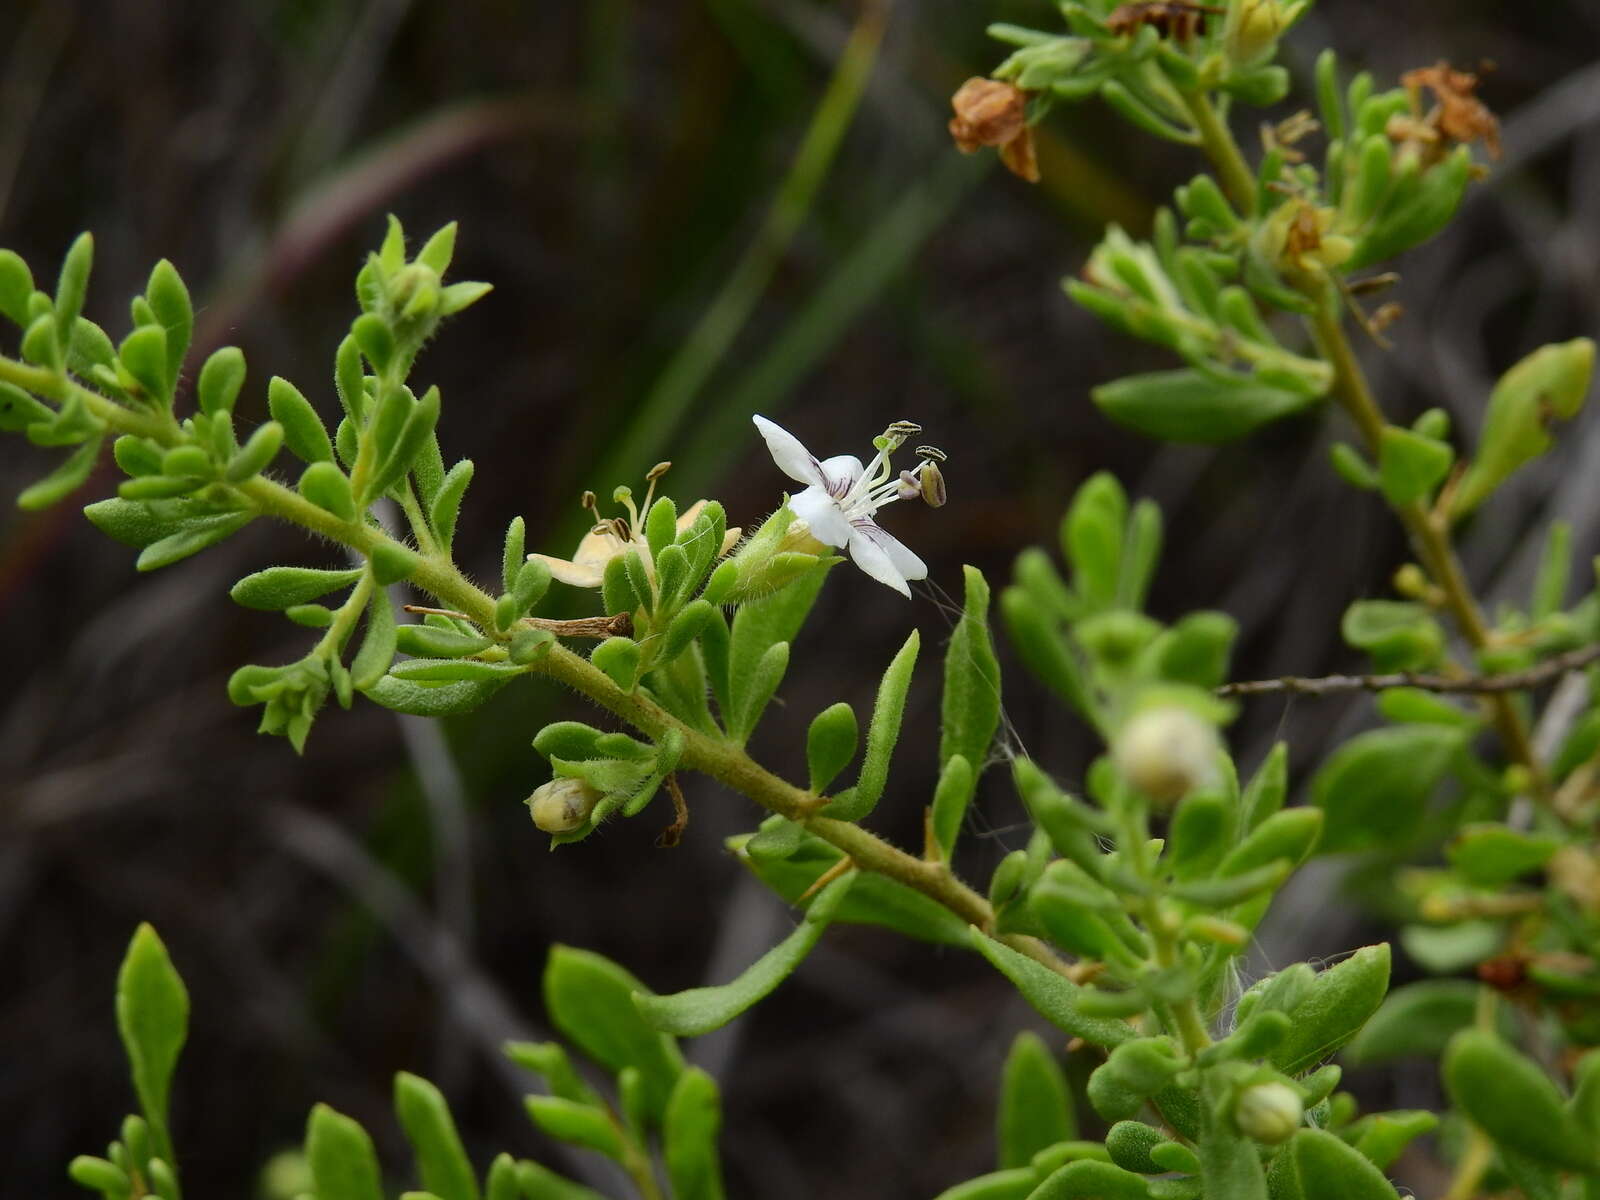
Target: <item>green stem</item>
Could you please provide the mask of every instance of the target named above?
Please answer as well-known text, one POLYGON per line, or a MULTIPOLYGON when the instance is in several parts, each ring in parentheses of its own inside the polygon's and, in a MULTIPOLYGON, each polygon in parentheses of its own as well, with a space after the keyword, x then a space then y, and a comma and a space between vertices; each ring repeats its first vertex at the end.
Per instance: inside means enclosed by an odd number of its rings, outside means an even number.
POLYGON ((439 547, 426 517, 423 512, 411 479, 409 475, 403 479, 399 496, 401 507, 410 525, 418 546, 423 553, 430 556, 439 556, 439 547))
POLYGON ((1256 181, 1231 131, 1213 106, 1206 91, 1196 90, 1178 92, 1199 135, 1202 148, 1213 164, 1228 197, 1240 214, 1247 217, 1254 213, 1256 206, 1256 181))
MULTIPOLYGON (((1418 501, 1391 507, 1404 526, 1424 570, 1439 589, 1461 635, 1475 651, 1487 647, 1492 634, 1452 544, 1448 520, 1418 501)), ((1378 458, 1386 421, 1342 325, 1342 311, 1326 289, 1316 289, 1317 306, 1309 318, 1313 338, 1326 361, 1334 368, 1333 396, 1356 425, 1371 456, 1378 458)), ((1493 694, 1487 700, 1497 730, 1509 756, 1529 772, 1532 791, 1541 802, 1549 800, 1549 782, 1536 755, 1525 720, 1509 694, 1493 694)))
MULTIPOLYGON (((684 739, 683 765, 713 777, 766 809, 798 823, 851 858, 860 869, 881 874, 925 894, 968 923, 992 934, 995 914, 985 898, 956 878, 943 864, 931 863, 904 851, 855 824, 818 815, 817 797, 763 768, 738 745, 691 728, 637 692, 624 691, 584 657, 557 643, 528 670, 569 686, 655 740, 674 728, 684 739)), ((376 550, 402 544, 372 523, 345 521, 310 502, 294 490, 262 475, 230 487, 258 512, 301 527, 371 557, 376 550)), ((164 446, 179 444, 185 435, 174 423, 130 410, 48 369, 29 366, 0 355, 0 379, 57 401, 76 393, 96 416, 118 432, 148 437, 164 446)), ((487 630, 493 630, 495 599, 471 583, 448 557, 436 554, 420 557, 409 582, 487 630)), ((1000 941, 1063 974, 1072 970, 1038 938, 1008 933, 1000 941)))

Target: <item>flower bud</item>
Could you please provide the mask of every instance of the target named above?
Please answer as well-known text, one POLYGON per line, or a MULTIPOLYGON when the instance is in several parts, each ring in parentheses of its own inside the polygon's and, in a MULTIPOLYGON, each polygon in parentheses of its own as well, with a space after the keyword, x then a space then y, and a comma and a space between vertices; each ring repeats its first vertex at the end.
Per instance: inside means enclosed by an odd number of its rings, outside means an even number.
POLYGON ((1292 1087, 1280 1082, 1267 1082, 1249 1086, 1242 1091, 1234 1107, 1234 1120, 1240 1132, 1262 1144, 1276 1145, 1289 1139, 1300 1126, 1304 1112, 1301 1098, 1292 1087))
POLYGON ((1217 735, 1213 726, 1191 710, 1172 705, 1143 711, 1127 722, 1114 740, 1113 761, 1127 782, 1159 804, 1172 804, 1198 786, 1212 780, 1216 772, 1217 735))
POLYGON ((1288 22, 1278 0, 1241 0, 1232 9, 1224 35, 1224 49, 1230 61, 1236 66, 1244 67, 1255 66, 1272 54, 1279 39, 1287 29, 1288 22))
POLYGON ((583 826, 602 797, 602 793, 582 780, 572 778, 558 777, 536 789, 526 800, 535 826, 546 833, 557 834, 573 832, 583 826))

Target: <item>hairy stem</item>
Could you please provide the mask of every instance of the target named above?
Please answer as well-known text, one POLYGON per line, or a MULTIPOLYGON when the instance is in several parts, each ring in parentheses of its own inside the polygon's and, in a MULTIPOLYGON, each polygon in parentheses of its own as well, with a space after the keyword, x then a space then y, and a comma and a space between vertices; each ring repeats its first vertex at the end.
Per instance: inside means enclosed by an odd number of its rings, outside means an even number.
MULTIPOLYGON (((1460 634, 1474 651, 1482 649, 1490 643, 1490 630, 1452 544, 1448 521, 1418 501, 1392 507, 1404 526, 1424 570, 1441 591, 1460 634)), ((1341 310, 1324 294, 1309 319, 1314 340, 1334 370, 1333 395, 1356 425, 1369 452, 1377 458, 1386 421, 1343 328, 1341 310)), ((1495 691, 1487 699, 1496 728, 1510 758, 1528 770, 1535 795, 1542 800, 1548 799, 1548 782, 1535 754, 1528 726, 1509 695, 1495 691)))
MULTIPOLYGON (((925 894, 970 924, 992 934, 995 914, 985 898, 958 879, 944 864, 925 862, 855 824, 818 815, 816 797, 762 767, 739 746, 693 729, 638 693, 625 691, 584 657, 556 643, 527 669, 564 684, 656 740, 673 728, 685 741, 681 764, 710 776, 769 810, 798 823, 851 858, 859 868, 881 874, 925 894)), ((370 557, 377 549, 401 544, 374 523, 344 520, 310 502, 293 489, 263 475, 229 486, 258 512, 301 527, 370 557)), ((132 411, 58 373, 0 356, 0 379, 59 402, 74 394, 114 431, 147 437, 164 446, 178 445, 185 435, 169 417, 132 411)), ((495 599, 466 578, 449 556, 424 553, 408 582, 488 631, 493 631, 495 599)), ((999 940, 1027 956, 1069 976, 1076 973, 1043 942, 1027 935, 1005 934, 999 940)))
POLYGON ((1212 163, 1227 196, 1240 214, 1247 217, 1254 212, 1256 204, 1256 181, 1232 133, 1203 90, 1179 92, 1199 136, 1201 147, 1212 163))

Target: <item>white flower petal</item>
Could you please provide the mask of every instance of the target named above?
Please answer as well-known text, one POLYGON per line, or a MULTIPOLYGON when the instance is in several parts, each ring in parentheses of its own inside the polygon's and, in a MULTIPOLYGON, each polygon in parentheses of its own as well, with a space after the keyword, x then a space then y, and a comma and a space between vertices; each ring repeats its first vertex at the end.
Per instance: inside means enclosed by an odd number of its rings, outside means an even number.
POLYGON ((927 567, 923 560, 892 535, 872 521, 858 521, 851 524, 858 533, 871 539, 873 543, 886 553, 900 574, 907 580, 921 580, 927 577, 927 567))
POLYGON ((756 414, 752 419, 764 439, 777 466, 788 476, 798 482, 809 485, 827 487, 827 480, 818 461, 796 437, 773 422, 756 414))
POLYGON ((863 463, 855 455, 837 455, 822 461, 820 467, 826 481, 825 485, 833 497, 842 499, 860 479, 864 471, 863 463))
POLYGON ((848 544, 854 535, 851 524, 846 520, 836 502, 822 486, 813 486, 789 498, 788 505, 798 518, 807 522, 813 537, 829 546, 842 547, 848 544))
POLYGON ((603 568, 598 568, 592 564, 580 564, 538 553, 528 555, 529 560, 537 559, 547 566, 553 578, 570 586, 582 588, 592 588, 601 586, 603 579, 603 568))
MULTIPOLYGON (((863 523, 856 523, 849 544, 850 554, 857 566, 874 579, 898 591, 909 599, 910 591, 905 578, 887 551, 863 527, 863 523)), ((876 530, 876 525, 868 528, 876 530)))

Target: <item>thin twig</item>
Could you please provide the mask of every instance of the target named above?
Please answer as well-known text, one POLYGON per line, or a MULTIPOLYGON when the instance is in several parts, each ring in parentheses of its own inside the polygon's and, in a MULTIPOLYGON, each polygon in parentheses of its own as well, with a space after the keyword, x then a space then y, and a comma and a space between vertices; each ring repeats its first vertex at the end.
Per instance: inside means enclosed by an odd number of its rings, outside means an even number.
POLYGON ((1380 691, 1402 686, 1443 693, 1495 694, 1529 689, 1600 660, 1600 643, 1569 651, 1524 670, 1496 675, 1454 677, 1412 672, 1360 675, 1337 675, 1322 677, 1287 677, 1229 683, 1216 689, 1216 694, 1225 697, 1285 693, 1319 696, 1355 691, 1380 691))

